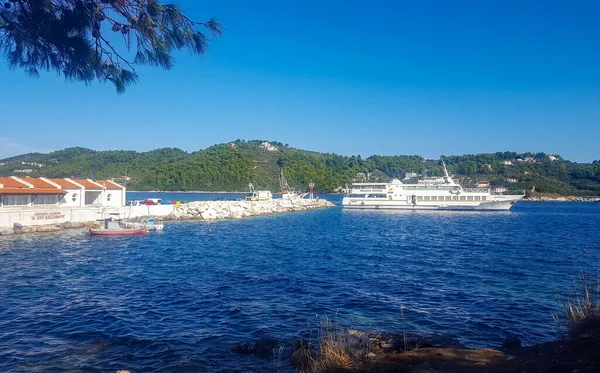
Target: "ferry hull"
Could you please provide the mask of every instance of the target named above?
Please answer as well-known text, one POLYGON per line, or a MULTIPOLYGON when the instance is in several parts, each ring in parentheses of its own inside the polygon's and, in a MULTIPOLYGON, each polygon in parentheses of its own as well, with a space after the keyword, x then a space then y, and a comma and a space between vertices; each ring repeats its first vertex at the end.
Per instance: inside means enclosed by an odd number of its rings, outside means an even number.
POLYGON ((345 198, 342 202, 342 207, 350 209, 370 209, 374 210, 378 209, 385 210, 430 210, 453 211, 508 211, 523 196, 515 196, 515 199, 508 199, 500 201, 493 201, 476 204, 425 204, 423 203, 411 204, 399 202, 387 201, 375 202, 377 201, 350 201, 345 198))

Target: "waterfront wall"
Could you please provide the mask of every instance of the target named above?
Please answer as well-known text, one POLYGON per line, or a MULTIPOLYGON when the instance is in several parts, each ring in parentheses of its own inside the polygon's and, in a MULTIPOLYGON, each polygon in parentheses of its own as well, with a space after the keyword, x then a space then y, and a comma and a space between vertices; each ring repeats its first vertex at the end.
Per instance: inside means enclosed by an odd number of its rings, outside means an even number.
POLYGON ((104 217, 117 216, 124 219, 130 219, 150 215, 160 217, 165 217, 173 211, 173 205, 153 205, 151 206, 101 207, 86 206, 88 207, 72 207, 66 206, 31 208, 33 207, 11 208, 4 208, 0 210, 0 228, 13 228, 15 224, 27 227, 28 226, 58 225, 66 222, 79 223, 93 222, 104 217))
MULTIPOLYGON (((47 207, 25 207, 0 209, 0 235, 13 233, 13 227, 67 227, 71 226, 78 227, 88 223, 92 223, 104 218, 112 217, 124 219, 134 219, 144 216, 153 216, 168 220, 208 220, 240 218, 254 216, 307 210, 319 208, 330 207, 334 205, 326 200, 312 200, 296 198, 290 199, 277 199, 265 201, 200 201, 177 205, 152 205, 109 207, 94 206, 76 207, 63 206, 47 207)), ((37 231, 49 231, 44 228, 37 231)))

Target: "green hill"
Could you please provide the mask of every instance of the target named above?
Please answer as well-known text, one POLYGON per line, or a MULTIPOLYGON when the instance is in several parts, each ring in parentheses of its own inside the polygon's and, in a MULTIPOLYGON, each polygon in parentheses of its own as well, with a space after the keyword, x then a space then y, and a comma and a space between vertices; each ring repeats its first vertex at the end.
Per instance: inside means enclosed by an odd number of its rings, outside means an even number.
MULTIPOLYGON (((126 175, 130 177, 128 188, 132 190, 160 190, 183 191, 200 190, 211 191, 244 191, 251 180, 257 188, 278 191, 279 166, 284 165, 286 178, 292 187, 305 191, 310 180, 315 182, 317 191, 330 192, 352 182, 358 173, 371 174, 371 181, 386 181, 391 178, 402 178, 409 172, 427 176, 442 175, 442 167, 439 160, 428 160, 417 155, 373 156, 364 159, 359 156, 343 156, 330 153, 320 153, 297 149, 277 142, 270 142, 271 149, 265 149, 263 140, 242 141, 238 140, 231 143, 215 145, 206 149, 190 153, 176 148, 165 148, 144 152, 116 150, 112 151, 96 151, 84 148, 69 148, 47 154, 32 153, 0 160, 0 176, 69 177, 103 179, 126 175)), ((450 172, 460 178, 463 185, 472 185, 482 180, 488 180, 493 187, 505 187, 514 192, 531 189, 534 184, 537 192, 567 195, 600 195, 600 160, 589 163, 576 163, 542 153, 528 153, 501 152, 497 153, 455 156, 444 156, 450 172)))

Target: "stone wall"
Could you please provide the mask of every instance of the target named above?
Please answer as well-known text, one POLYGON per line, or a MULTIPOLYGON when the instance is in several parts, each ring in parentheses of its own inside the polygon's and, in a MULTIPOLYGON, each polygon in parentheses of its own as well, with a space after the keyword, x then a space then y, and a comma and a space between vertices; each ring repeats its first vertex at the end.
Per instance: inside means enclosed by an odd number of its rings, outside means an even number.
POLYGON ((334 206, 333 204, 325 200, 312 200, 296 198, 294 199, 275 199, 267 201, 204 201, 192 202, 180 205, 174 205, 174 209, 172 213, 167 216, 166 219, 175 220, 200 219, 207 220, 239 218, 246 217, 279 213, 309 210, 317 208, 322 208, 334 206))
POLYGON ((278 199, 266 201, 201 201, 178 205, 162 205, 114 207, 58 207, 36 208, 27 207, 19 208, 6 208, 0 209, 0 235, 7 235, 17 233, 47 232, 67 228, 89 227, 100 219, 113 216, 123 219, 134 219, 144 216, 152 216, 168 220, 183 220, 202 219, 207 220, 239 218, 253 216, 306 210, 329 207, 334 205, 326 200, 312 200, 296 198, 292 199, 278 199))
POLYGON ((104 217, 110 217, 110 213, 118 214, 119 217, 125 219, 134 218, 151 215, 151 216, 164 217, 172 213, 173 209, 173 205, 153 205, 149 206, 98 207, 92 206, 81 207, 55 206, 49 207, 30 207, 0 208, 0 228, 13 228, 15 223, 22 226, 39 226, 61 224, 66 222, 77 223, 93 222, 104 217))

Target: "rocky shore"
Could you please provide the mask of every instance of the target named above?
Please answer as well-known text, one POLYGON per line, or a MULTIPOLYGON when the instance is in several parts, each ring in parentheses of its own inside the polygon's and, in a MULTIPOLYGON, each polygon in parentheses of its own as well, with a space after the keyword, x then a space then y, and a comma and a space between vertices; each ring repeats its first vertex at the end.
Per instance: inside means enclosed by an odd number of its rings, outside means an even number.
POLYGON ((420 373, 519 373, 523 372, 566 373, 600 373, 600 331, 597 324, 581 333, 561 340, 523 347, 519 338, 514 335, 508 335, 501 346, 471 349, 466 347, 454 338, 428 333, 385 333, 363 332, 355 330, 320 331, 320 340, 312 343, 305 340, 283 341, 273 337, 265 336, 256 341, 239 344, 232 348, 233 352, 244 355, 252 355, 265 359, 287 359, 297 371, 309 373, 381 373, 385 372, 420 373))
POLYGON ((203 220, 232 219, 254 216, 301 211, 335 206, 326 200, 318 199, 312 200, 306 199, 294 198, 292 199, 276 199, 265 201, 198 201, 174 206, 173 212, 166 217, 165 220, 190 220, 199 219, 203 220))
POLYGON ((549 195, 536 195, 532 196, 529 196, 522 200, 525 201, 540 202, 600 202, 600 197, 585 197, 571 196, 549 195))

